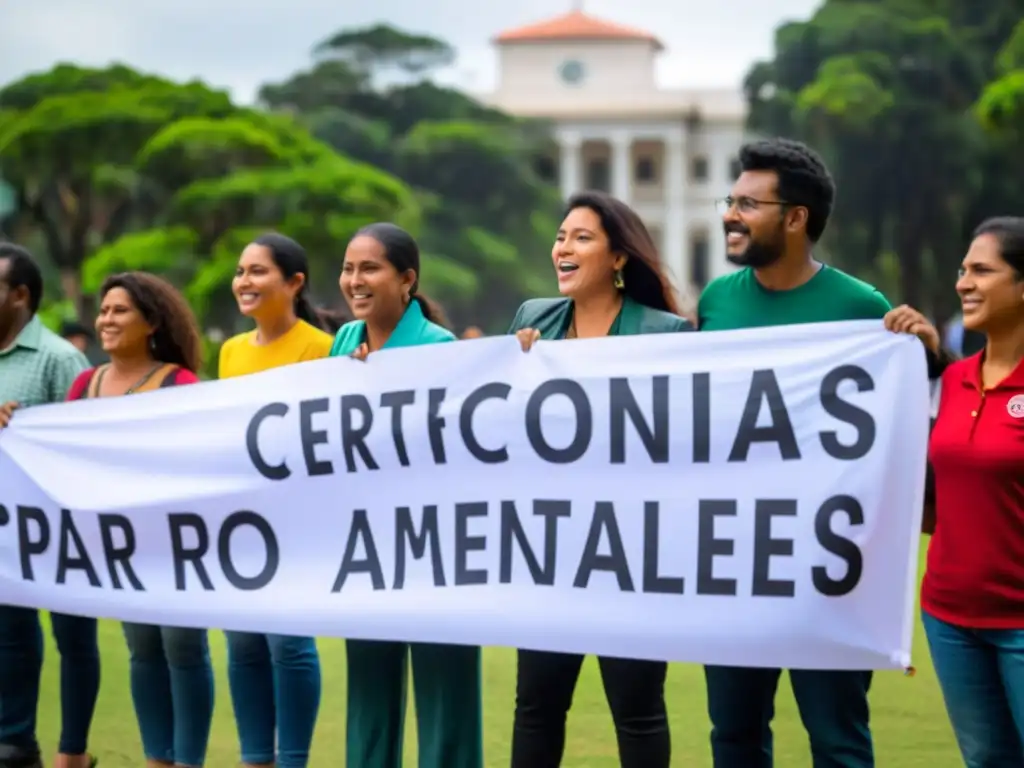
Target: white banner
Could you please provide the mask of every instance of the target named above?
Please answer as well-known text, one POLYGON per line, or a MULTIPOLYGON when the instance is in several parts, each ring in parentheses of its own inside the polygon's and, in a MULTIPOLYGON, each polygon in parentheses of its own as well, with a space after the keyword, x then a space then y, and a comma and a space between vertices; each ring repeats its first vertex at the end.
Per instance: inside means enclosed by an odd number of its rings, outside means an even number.
POLYGON ((539 344, 525 355, 512 337, 384 351, 362 362, 336 357, 241 378, 137 395, 26 409, 0 435, 0 602, 131 621, 291 634, 492 645, 720 664, 840 669, 897 668, 909 665, 929 409, 924 353, 919 341, 885 332, 878 321, 727 332, 640 336, 539 344))

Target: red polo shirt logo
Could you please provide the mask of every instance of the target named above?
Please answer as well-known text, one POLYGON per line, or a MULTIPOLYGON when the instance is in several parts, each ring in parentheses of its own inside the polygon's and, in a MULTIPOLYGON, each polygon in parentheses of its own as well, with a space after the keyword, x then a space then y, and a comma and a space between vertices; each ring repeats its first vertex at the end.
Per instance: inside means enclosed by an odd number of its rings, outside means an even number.
POLYGON ((1016 395, 1009 399, 1007 406, 1007 410, 1010 416, 1014 418, 1024 418, 1024 395, 1016 395))

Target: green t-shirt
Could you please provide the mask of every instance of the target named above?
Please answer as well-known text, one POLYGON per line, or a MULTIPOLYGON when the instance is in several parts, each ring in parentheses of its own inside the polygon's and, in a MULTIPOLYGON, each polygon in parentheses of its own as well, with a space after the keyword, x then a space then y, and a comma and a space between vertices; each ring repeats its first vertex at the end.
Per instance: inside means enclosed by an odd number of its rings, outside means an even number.
POLYGON ((717 278, 706 287, 698 301, 699 331, 716 331, 768 326, 867 319, 880 319, 892 308, 885 297, 874 287, 837 269, 822 264, 821 269, 806 283, 792 290, 776 291, 767 289, 758 282, 751 267, 717 278))

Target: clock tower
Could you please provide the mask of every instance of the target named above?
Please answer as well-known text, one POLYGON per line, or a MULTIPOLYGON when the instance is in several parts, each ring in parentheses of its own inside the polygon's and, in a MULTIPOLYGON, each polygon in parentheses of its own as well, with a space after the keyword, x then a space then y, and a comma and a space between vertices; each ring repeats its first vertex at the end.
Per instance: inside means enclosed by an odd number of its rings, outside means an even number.
POLYGON ((498 93, 514 102, 518 95, 564 100, 587 100, 607 96, 608 91, 649 92, 656 88, 654 67, 656 56, 664 48, 659 40, 647 32, 593 17, 583 12, 579 2, 571 12, 548 20, 503 32, 495 38, 500 59, 498 93))

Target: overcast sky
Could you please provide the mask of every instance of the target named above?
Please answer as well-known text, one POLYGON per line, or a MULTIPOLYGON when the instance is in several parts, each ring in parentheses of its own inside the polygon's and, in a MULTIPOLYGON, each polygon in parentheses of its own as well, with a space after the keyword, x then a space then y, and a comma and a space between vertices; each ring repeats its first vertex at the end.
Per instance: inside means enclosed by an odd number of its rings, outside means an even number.
MULTIPOLYGON (((401 28, 444 38, 459 51, 458 63, 440 79, 472 91, 488 91, 494 84, 496 62, 490 39, 503 30, 548 18, 572 7, 572 0, 517 0, 507 3, 465 0, 213 0, 0 0, 0 84, 63 61, 97 66, 117 61, 177 79, 200 77, 212 85, 229 88, 238 100, 250 100, 260 83, 279 80, 309 65, 312 46, 336 30, 384 21, 401 28)), ((750 63, 771 53, 774 28, 782 21, 807 18, 821 0, 729 0, 725 3, 691 0, 585 0, 584 11, 603 18, 654 32, 666 45, 658 74, 663 87, 739 85, 750 63)))

